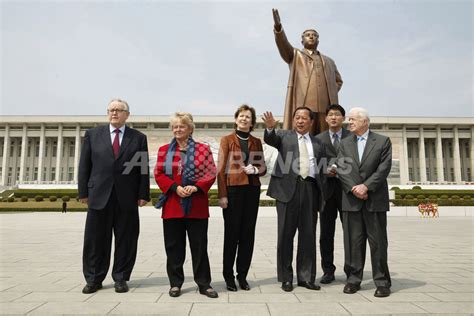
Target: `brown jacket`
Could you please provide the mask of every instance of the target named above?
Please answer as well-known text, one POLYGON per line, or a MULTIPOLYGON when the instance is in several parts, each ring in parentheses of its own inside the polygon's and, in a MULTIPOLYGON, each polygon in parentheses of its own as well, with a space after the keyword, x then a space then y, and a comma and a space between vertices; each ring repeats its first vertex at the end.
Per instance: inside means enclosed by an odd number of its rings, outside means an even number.
POLYGON ((244 160, 241 149, 239 140, 235 132, 231 134, 223 137, 221 139, 218 157, 218 172, 217 176, 218 188, 218 198, 227 197, 227 186, 237 186, 250 184, 256 186, 260 186, 259 176, 262 176, 266 174, 266 168, 261 140, 250 135, 248 140, 249 158, 248 163, 258 168, 259 173, 252 177, 252 183, 249 183, 249 176, 242 171, 241 168, 245 167, 244 160))
MULTIPOLYGON (((312 56, 303 51, 293 47, 288 40, 283 29, 279 32, 274 31, 275 36, 275 40, 281 56, 284 61, 289 64, 290 71, 287 88, 287 94, 285 104, 283 129, 292 129, 292 116, 295 109, 300 106, 304 106, 305 95, 308 90, 308 86, 310 82, 311 64, 312 56)), ((322 60, 324 76, 326 80, 329 100, 329 104, 318 105, 315 112, 320 112, 324 113, 326 108, 330 104, 338 104, 338 91, 342 88, 343 81, 334 61, 330 58, 322 54, 320 54, 322 60)))

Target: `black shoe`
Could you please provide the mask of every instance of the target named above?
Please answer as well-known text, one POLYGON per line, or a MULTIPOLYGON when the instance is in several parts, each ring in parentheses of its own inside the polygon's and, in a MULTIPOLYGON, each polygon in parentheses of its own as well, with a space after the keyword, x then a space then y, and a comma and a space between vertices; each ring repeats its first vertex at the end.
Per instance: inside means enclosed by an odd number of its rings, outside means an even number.
POLYGON ((310 282, 298 282, 298 286, 304 287, 311 290, 320 290, 321 288, 320 286, 315 284, 316 283, 310 282))
POLYGON ((382 286, 379 287, 378 286, 374 294, 375 297, 386 297, 390 296, 391 292, 390 288, 382 286))
POLYGON ((172 287, 169 291, 169 296, 172 297, 179 297, 181 294, 181 289, 178 287, 172 287))
POLYGON ((235 281, 233 280, 229 280, 231 281, 226 281, 226 287, 228 291, 236 292, 237 291, 237 287, 235 281))
POLYGON ((90 284, 86 284, 86 286, 82 289, 82 293, 85 294, 90 294, 94 293, 103 287, 101 283, 96 284, 92 283, 90 284))
POLYGON ((291 292, 293 290, 293 286, 292 282, 288 282, 290 281, 286 282, 283 282, 282 285, 282 289, 287 292, 291 292))
POLYGON ((334 280, 335 282, 335 278, 334 274, 327 274, 325 273, 322 277, 320 281, 320 283, 325 284, 329 284, 333 282, 334 280))
POLYGON ((207 297, 212 298, 218 298, 218 293, 211 287, 210 287, 206 289, 199 289, 200 294, 206 295, 207 297))
POLYGON ((126 281, 117 281, 114 286, 115 288, 115 292, 120 293, 124 293, 129 291, 129 288, 126 281))
POLYGON ((343 292, 347 294, 355 294, 359 289, 360 291, 360 285, 353 284, 351 283, 347 283, 344 287, 343 292))
POLYGON ((242 290, 249 291, 250 289, 250 287, 247 281, 245 279, 243 280, 238 280, 239 285, 242 290))

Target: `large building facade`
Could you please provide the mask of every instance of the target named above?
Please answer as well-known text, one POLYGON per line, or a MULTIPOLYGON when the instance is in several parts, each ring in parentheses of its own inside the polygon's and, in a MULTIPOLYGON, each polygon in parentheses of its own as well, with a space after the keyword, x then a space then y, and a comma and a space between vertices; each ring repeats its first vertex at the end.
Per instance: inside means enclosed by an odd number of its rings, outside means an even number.
MULTIPOLYGON (((390 184, 474 184, 473 174, 474 166, 474 118, 387 117, 372 117, 370 128, 374 131, 390 137, 393 145, 393 157, 392 170, 389 178, 390 184)), ((24 184, 76 184, 81 146, 85 131, 95 126, 108 123, 106 117, 100 116, 0 116, 0 186, 14 186, 24 184)), ((131 116, 127 124, 147 134, 151 165, 153 167, 158 147, 169 142, 172 136, 168 116, 131 116)), ((216 157, 221 137, 231 132, 233 128, 233 118, 229 116, 195 116, 196 129, 193 135, 196 140, 209 143, 216 157)), ((275 151, 270 146, 264 146, 267 163, 271 166, 276 157, 275 151)), ((263 138, 264 123, 259 123, 252 135, 263 138)))

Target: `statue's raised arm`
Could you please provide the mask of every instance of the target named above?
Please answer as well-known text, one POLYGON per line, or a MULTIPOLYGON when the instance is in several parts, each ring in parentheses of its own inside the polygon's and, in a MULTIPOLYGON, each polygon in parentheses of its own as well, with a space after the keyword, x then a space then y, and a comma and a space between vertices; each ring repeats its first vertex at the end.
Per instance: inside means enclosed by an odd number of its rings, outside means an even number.
POLYGON ((281 20, 279 14, 278 9, 272 9, 274 22, 274 27, 277 32, 280 32, 282 27, 281 22, 281 20))

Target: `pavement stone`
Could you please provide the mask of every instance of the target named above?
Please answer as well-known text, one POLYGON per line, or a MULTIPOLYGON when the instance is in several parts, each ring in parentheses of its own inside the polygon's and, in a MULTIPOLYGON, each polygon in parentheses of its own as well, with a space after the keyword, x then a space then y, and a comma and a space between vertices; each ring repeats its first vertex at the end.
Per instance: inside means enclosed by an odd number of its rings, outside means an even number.
MULTIPOLYGON (((186 279, 183 285, 183 294, 178 298, 170 298, 160 213, 151 208, 142 208, 139 246, 137 260, 129 285, 130 293, 115 293, 111 276, 106 277, 103 289, 91 295, 81 294, 84 284, 81 261, 85 213, 0 213, 0 314, 26 314, 30 315, 79 314, 227 315, 358 315, 425 315, 432 314, 461 315, 473 313, 474 279, 472 217, 442 217, 435 219, 422 219, 418 217, 391 215, 388 219, 389 247, 389 266, 392 277, 392 295, 387 298, 374 298, 375 287, 371 278, 370 255, 368 251, 361 290, 352 296, 342 293, 344 283, 342 229, 339 220, 336 227, 335 248, 336 282, 322 286, 321 291, 310 291, 297 285, 292 293, 283 292, 276 276, 276 211, 266 207, 258 217, 254 255, 248 279, 252 291, 227 292, 222 276, 223 220, 220 212, 214 209, 209 224, 209 254, 212 273, 212 285, 219 293, 219 299, 210 299, 198 293, 192 274, 192 264, 189 248, 184 266, 186 279)), ((318 266, 318 281, 322 273, 318 266)))

